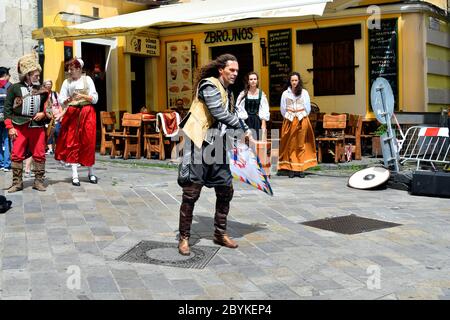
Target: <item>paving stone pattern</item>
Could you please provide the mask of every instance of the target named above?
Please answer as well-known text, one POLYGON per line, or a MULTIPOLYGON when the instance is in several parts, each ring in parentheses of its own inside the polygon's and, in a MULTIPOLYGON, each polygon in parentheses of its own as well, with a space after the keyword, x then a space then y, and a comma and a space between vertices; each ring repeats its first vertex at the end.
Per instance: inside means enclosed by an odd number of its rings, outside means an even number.
MULTIPOLYGON (((48 158, 47 173, 48 190, 42 193, 32 189, 32 178, 25 179, 25 190, 14 194, 1 191, 14 204, 8 212, 0 215, 0 299, 237 299, 450 299, 450 199, 413 196, 404 191, 390 189, 371 191, 354 190, 346 186, 347 178, 340 175, 310 174, 303 178, 273 177, 271 181, 275 196, 271 197, 235 181, 235 197, 232 202, 228 225, 229 233, 240 244, 238 249, 221 248, 204 269, 191 269, 117 261, 118 257, 143 240, 176 243, 181 190, 176 181, 177 171, 172 168, 147 167, 122 160, 108 161, 107 157, 98 157, 97 168, 98 184, 89 184, 86 169, 80 168, 81 187, 75 187, 70 184, 71 171, 48 158), (306 226, 302 222, 350 214, 401 224, 401 226, 353 235, 345 235, 306 226)), ((204 188, 196 206, 191 241, 193 245, 217 246, 212 242, 215 195, 213 190, 204 188)), ((11 184, 11 172, 0 174, 0 187, 5 188, 11 184)))

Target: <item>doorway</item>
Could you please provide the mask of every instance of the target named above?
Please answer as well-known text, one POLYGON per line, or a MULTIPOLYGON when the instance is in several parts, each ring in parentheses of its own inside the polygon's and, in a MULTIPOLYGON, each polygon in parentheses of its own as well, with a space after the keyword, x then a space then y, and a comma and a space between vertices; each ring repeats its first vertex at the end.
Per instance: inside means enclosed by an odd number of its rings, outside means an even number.
POLYGON ((243 44, 211 47, 211 55, 212 59, 216 59, 219 56, 226 53, 233 54, 237 58, 239 65, 239 70, 237 79, 234 85, 229 88, 233 91, 234 97, 236 99, 245 86, 245 77, 249 72, 254 71, 253 66, 253 52, 252 43, 243 44))
POLYGON ((106 59, 109 47, 104 45, 82 42, 81 45, 81 54, 84 64, 83 69, 87 75, 91 77, 94 83, 98 96, 98 103, 94 106, 96 111, 97 143, 100 143, 101 132, 100 127, 101 129, 100 112, 103 111, 107 111, 106 73, 105 75, 106 66, 106 59))
POLYGON ((136 56, 131 55, 130 59, 131 81, 131 95, 132 113, 139 113, 141 108, 146 105, 146 93, 145 70, 145 66, 146 58, 142 57, 136 56))
POLYGON ((99 111, 107 111, 106 79, 105 74, 105 67, 106 62, 107 46, 103 45, 82 42, 82 46, 81 50, 82 58, 84 62, 84 68, 83 68, 87 75, 91 77, 94 82, 99 99, 95 107, 99 115, 99 111))

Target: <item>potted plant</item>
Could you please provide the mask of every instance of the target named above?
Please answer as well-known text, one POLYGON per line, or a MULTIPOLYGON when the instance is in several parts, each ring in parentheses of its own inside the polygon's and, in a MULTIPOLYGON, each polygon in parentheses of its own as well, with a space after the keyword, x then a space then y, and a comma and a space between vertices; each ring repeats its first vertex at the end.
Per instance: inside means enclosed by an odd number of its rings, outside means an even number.
POLYGON ((377 157, 379 156, 377 155, 382 155, 381 141, 381 137, 384 135, 386 135, 387 129, 387 125, 385 124, 381 124, 376 130, 374 133, 374 135, 372 138, 372 156, 377 157))

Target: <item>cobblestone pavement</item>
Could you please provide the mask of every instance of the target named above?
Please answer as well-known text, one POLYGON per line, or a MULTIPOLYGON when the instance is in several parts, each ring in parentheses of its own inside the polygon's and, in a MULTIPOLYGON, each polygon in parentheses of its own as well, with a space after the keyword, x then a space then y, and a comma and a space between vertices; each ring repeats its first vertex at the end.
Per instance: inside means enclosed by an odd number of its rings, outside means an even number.
MULTIPOLYGON (((237 182, 229 219, 229 234, 239 242, 239 249, 221 248, 204 269, 190 269, 150 264, 123 262, 115 259, 142 240, 149 240, 176 243, 181 190, 176 183, 176 169, 129 165, 127 161, 99 161, 96 166, 99 184, 89 184, 85 167, 80 169, 81 187, 73 187, 70 182, 71 171, 49 159, 47 165, 48 190, 42 193, 31 189, 32 179, 25 179, 25 190, 12 194, 3 193, 14 205, 8 212, 0 215, 0 299, 384 299, 450 299, 450 199, 412 196, 403 191, 389 189, 373 191, 364 191, 347 188, 347 177, 311 174, 304 178, 272 177, 273 198, 237 182), (402 224, 397 227, 352 235, 345 235, 305 226, 300 222, 350 214, 402 224)), ((215 191, 204 188, 195 210, 191 244, 219 247, 212 242, 215 191)), ((0 174, 0 187, 10 186, 11 172, 0 174)))

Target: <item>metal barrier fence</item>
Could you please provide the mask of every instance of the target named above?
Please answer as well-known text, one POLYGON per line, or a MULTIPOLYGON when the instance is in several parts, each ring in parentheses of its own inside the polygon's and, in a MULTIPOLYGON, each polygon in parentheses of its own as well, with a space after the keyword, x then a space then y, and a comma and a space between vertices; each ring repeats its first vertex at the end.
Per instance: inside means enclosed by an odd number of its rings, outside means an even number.
POLYGON ((449 165, 450 163, 450 149, 449 128, 441 127, 430 127, 414 126, 407 129, 403 140, 399 149, 399 153, 400 163, 403 164, 408 161, 412 161, 417 162, 417 170, 419 169, 421 161, 431 164, 434 169, 436 167, 433 165, 439 163, 449 165))

